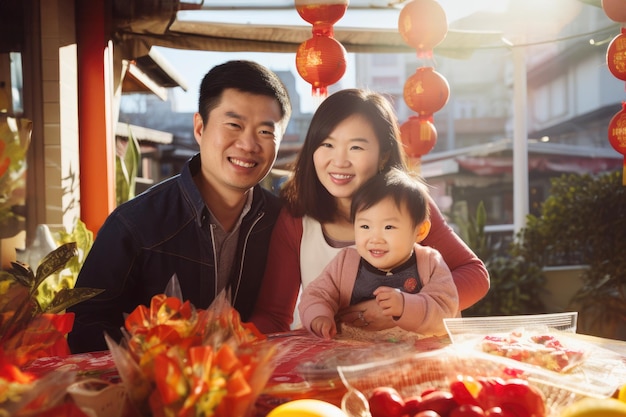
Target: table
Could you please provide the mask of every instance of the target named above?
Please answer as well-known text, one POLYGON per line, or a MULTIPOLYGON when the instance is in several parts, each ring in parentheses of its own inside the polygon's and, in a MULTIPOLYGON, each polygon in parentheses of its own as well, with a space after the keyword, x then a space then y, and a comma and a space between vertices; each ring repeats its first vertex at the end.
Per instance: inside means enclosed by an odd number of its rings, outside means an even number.
MULTIPOLYGON (((323 340, 310 335, 301 330, 287 333, 270 335, 269 339, 281 344, 280 353, 277 359, 277 365, 256 405, 257 417, 264 417, 275 407, 287 401, 303 398, 315 398, 324 400, 339 406, 346 390, 334 368, 335 365, 347 365, 361 361, 380 359, 379 354, 388 357, 395 352, 389 349, 413 349, 417 352, 431 351, 450 345, 450 340, 447 336, 425 338, 406 343, 383 345, 379 343, 344 340, 323 340)), ((23 369, 41 376, 58 369, 77 371, 81 378, 98 378, 113 383, 121 382, 110 352, 104 351, 58 357, 39 359, 23 369)), ((571 334, 579 340, 619 353, 626 360, 626 342, 579 334, 571 334)))
MULTIPOLYGON (((320 339, 309 334, 304 329, 292 332, 269 335, 269 339, 280 345, 276 367, 256 405, 258 417, 262 417, 277 406, 285 402, 302 398, 317 398, 340 406, 342 398, 346 391, 333 365, 355 363, 356 355, 365 356, 371 361, 384 353, 388 357, 392 352, 388 349, 415 349, 415 351, 427 351, 447 346, 450 342, 447 337, 431 337, 407 342, 384 345, 368 342, 341 339, 329 340, 320 339)), ((59 369, 77 372, 80 378, 95 378, 114 383, 121 382, 110 351, 102 351, 72 355, 65 357, 54 357, 38 359, 23 369, 40 376, 59 369)))

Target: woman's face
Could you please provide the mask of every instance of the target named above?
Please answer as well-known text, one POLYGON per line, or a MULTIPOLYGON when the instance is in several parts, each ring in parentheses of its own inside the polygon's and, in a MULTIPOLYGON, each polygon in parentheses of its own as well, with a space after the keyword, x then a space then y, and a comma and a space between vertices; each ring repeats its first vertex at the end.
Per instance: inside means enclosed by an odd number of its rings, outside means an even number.
POLYGON ((366 118, 359 114, 354 114, 338 124, 328 137, 323 140, 315 151, 313 157, 316 173, 321 183, 331 195, 338 199, 346 199, 351 200, 352 196, 358 187, 378 172, 380 157, 380 144, 370 123, 366 118))

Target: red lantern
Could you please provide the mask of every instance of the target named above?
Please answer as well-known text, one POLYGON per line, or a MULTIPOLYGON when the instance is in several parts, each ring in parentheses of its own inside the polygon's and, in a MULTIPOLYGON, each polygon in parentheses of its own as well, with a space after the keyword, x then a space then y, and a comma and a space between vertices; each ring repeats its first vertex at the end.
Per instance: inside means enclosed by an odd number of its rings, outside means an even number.
POLYGON ((333 26, 344 14, 350 0, 295 0, 296 9, 302 18, 313 25, 313 37, 300 45, 296 54, 296 67, 301 77, 312 85, 312 95, 324 97, 327 95, 327 87, 339 81, 344 75, 346 68, 346 51, 342 45, 333 38, 333 26))
POLYGON ((626 81, 626 28, 623 28, 620 34, 617 35, 610 43, 608 47, 606 57, 607 65, 612 75, 621 80, 626 81))
POLYGON ((615 115, 614 116, 609 123, 608 132, 609 142, 616 151, 624 156, 623 181, 623 185, 626 185, 626 102, 622 102, 622 110, 615 115))
POLYGON ((602 0, 601 2, 602 8, 607 16, 612 20, 617 22, 624 23, 626 22, 626 0, 602 0))
POLYGON ((437 132, 432 120, 432 115, 426 116, 410 116, 408 120, 400 126, 401 140, 404 146, 406 152, 410 157, 417 158, 425 155, 433 149, 437 140, 437 132))
POLYGON ((434 0, 412 0, 404 6, 399 15, 398 26, 399 32, 406 43, 417 50, 418 56, 431 57, 433 48, 441 42, 442 42, 446 35, 448 30, 447 18, 444 9, 434 0))
POLYGON ((347 0, 295 0, 296 9, 299 14, 304 20, 313 25, 312 34, 333 37, 333 25, 345 14, 349 1, 347 0))
POLYGON ((403 91, 404 99, 408 107, 420 115, 431 115, 441 109, 447 102, 449 98, 449 86, 447 80, 440 74, 431 67, 419 67, 414 74, 409 77, 405 83, 403 91))
POLYGON ((312 85, 312 95, 324 97, 327 95, 327 87, 335 83, 341 79, 345 72, 346 68, 346 51, 342 45, 332 37, 320 36, 314 36, 314 37, 302 43, 299 47, 296 54, 296 68, 301 77, 312 85))

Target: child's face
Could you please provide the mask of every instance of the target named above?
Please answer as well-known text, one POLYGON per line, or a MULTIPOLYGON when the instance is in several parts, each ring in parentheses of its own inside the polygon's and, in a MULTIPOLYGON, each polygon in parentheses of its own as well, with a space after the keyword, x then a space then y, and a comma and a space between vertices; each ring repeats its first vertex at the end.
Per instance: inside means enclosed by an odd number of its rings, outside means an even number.
POLYGON ((355 240, 356 248, 360 256, 379 269, 384 270, 390 270, 404 263, 411 256, 419 231, 420 225, 414 225, 404 204, 398 208, 392 198, 388 197, 369 208, 358 212, 355 217, 355 240))

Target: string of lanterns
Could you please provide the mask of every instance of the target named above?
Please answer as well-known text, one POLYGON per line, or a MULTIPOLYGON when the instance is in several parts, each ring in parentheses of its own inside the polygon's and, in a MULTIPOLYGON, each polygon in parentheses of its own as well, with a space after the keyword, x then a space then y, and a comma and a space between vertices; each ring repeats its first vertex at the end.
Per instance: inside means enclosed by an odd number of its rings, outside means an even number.
MULTIPOLYGON (((437 140, 437 132, 433 122, 433 114, 441 109, 447 102, 449 98, 449 86, 447 80, 432 67, 426 65, 417 68, 415 73, 408 78, 403 89, 403 96, 407 106, 418 115, 412 116, 400 126, 401 138, 406 152, 409 156, 418 160, 433 149, 437 140)), ((448 30, 447 18, 443 8, 434 0, 412 0, 404 6, 400 13, 398 21, 398 30, 404 41, 416 50, 418 58, 425 61, 432 60, 433 48, 444 40, 448 30)))
MULTIPOLYGON (((626 0, 602 0, 602 7, 606 15, 612 20, 622 24, 621 32, 609 43, 606 56, 607 67, 613 76, 620 80, 626 81, 626 0)), ((608 128, 608 138, 611 145, 616 151, 624 156, 622 182, 626 187, 626 101, 623 101, 621 110, 610 120, 608 128)))
MULTIPOLYGON (((325 98, 327 94, 327 87, 342 79, 346 69, 346 50, 334 37, 333 25, 344 16, 350 0, 295 0, 296 9, 301 18, 312 25, 312 37, 299 45, 296 55, 296 67, 299 74, 303 79, 312 85, 312 96, 325 98)), ((400 126, 402 143, 408 156, 418 160, 433 149, 437 140, 437 132, 433 122, 433 114, 445 106, 449 98, 449 86, 447 80, 435 70, 433 65, 424 65, 417 68, 415 73, 408 78, 403 89, 403 97, 408 107, 416 113, 400 126)), ((418 57, 423 62, 432 61, 434 47, 443 41, 448 31, 447 17, 442 7, 434 0, 411 0, 401 10, 398 20, 398 30, 405 43, 415 49, 418 57)))
POLYGON ((349 0, 295 0, 296 11, 304 20, 313 25, 312 30, 312 37, 304 42, 298 47, 296 55, 296 67, 299 74, 303 79, 312 85, 312 95, 322 98, 327 97, 327 87, 339 81, 343 76, 346 70, 347 54, 345 48, 334 37, 333 25, 342 18, 349 4, 349 0))

